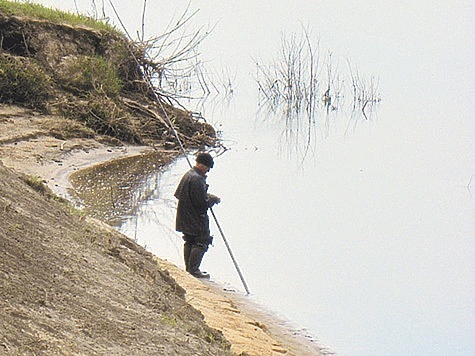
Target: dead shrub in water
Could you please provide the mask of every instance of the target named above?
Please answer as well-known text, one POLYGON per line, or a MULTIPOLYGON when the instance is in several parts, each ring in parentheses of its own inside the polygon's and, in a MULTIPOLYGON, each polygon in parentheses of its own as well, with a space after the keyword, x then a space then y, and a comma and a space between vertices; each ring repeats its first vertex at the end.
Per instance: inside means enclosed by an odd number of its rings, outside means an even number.
POLYGON ((258 101, 260 112, 264 119, 273 118, 277 119, 283 125, 280 144, 287 149, 289 154, 296 154, 304 162, 308 155, 314 153, 318 134, 328 137, 338 112, 342 112, 341 117, 354 125, 362 118, 368 121, 376 105, 381 99, 377 80, 373 76, 368 80, 349 64, 349 73, 342 72, 331 51, 323 55, 319 47, 319 39, 312 39, 311 34, 307 28, 302 27, 302 32, 282 36, 281 46, 276 58, 266 65, 260 60, 256 60, 257 75, 256 80, 259 94, 258 101))
POLYGON ((368 119, 367 110, 370 114, 372 111, 374 106, 381 101, 381 95, 379 91, 379 82, 372 76, 369 80, 361 76, 357 67, 353 68, 350 62, 348 60, 348 65, 350 73, 351 79, 351 85, 353 97, 353 109, 356 110, 361 111, 366 120, 368 119))
POLYGON ((27 58, 15 57, 1 53, 0 58, 0 102, 7 103, 20 103, 30 108, 45 109, 45 102, 50 97, 51 87, 51 79, 40 66, 27 58))

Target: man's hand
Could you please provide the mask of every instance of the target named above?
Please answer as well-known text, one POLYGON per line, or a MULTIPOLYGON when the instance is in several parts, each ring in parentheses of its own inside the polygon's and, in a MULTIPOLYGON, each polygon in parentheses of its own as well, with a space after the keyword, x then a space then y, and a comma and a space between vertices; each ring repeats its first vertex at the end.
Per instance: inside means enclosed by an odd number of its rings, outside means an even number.
POLYGON ((208 197, 209 200, 215 204, 219 204, 221 201, 222 200, 218 197, 212 194, 209 194, 208 197))

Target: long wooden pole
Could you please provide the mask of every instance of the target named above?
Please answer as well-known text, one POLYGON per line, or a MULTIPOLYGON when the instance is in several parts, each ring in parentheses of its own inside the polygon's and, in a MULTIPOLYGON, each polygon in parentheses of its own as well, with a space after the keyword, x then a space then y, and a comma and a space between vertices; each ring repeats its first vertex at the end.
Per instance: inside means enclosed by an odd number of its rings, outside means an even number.
POLYGON ((249 295, 250 293, 249 289, 241 271, 233 254, 229 244, 223 232, 214 212, 212 208, 210 208, 212 215, 220 233, 226 246, 234 265, 236 269, 247 294, 249 295))

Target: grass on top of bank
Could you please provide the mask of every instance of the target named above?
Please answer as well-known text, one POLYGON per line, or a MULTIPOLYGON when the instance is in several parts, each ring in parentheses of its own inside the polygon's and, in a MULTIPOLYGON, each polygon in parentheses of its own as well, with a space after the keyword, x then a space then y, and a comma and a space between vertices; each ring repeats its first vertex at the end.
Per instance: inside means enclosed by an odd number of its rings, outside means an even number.
POLYGON ((96 30, 106 30, 122 34, 118 29, 111 25, 102 21, 84 15, 72 13, 50 8, 28 1, 14 1, 0 0, 0 13, 17 16, 24 16, 49 21, 55 23, 65 23, 74 26, 86 26, 96 30))

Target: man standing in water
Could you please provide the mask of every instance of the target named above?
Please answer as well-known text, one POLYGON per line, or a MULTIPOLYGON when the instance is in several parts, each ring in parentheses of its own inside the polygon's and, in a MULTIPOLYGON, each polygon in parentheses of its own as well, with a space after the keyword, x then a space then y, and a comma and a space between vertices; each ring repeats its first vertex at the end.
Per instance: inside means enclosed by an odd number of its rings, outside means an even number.
POLYGON ((174 195, 178 200, 176 219, 176 231, 183 232, 184 246, 184 256, 186 271, 198 278, 209 278, 209 274, 202 272, 199 268, 204 255, 212 241, 209 228, 209 218, 207 212, 214 204, 220 203, 220 198, 207 193, 208 186, 206 183, 206 174, 215 165, 212 156, 208 153, 199 153, 196 158, 196 165, 184 174, 176 190, 174 195))

